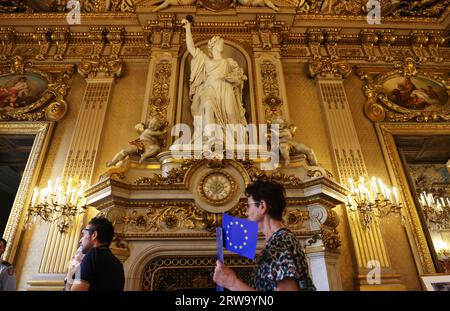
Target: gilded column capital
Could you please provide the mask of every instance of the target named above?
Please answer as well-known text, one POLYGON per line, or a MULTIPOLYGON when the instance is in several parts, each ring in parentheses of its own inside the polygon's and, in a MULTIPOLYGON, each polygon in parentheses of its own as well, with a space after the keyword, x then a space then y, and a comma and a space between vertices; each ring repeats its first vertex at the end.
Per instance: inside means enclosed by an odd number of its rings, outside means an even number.
POLYGON ((352 67, 348 63, 347 61, 339 60, 323 59, 318 60, 314 60, 309 63, 309 73, 312 78, 316 78, 339 79, 343 79, 349 76, 352 71, 352 67))
POLYGON ((94 78, 113 78, 120 77, 122 72, 123 63, 121 59, 116 57, 116 58, 102 57, 98 59, 86 59, 82 61, 78 68, 78 72, 85 77, 94 78))

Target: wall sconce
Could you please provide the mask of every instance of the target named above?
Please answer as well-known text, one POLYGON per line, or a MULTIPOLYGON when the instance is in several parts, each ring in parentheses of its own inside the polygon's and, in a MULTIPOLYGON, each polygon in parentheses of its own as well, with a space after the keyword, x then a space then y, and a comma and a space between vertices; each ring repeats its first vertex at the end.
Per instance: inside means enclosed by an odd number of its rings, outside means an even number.
POLYGON ((384 217, 391 214, 399 214, 403 204, 399 201, 396 187, 389 188, 378 178, 372 177, 371 181, 366 183, 364 177, 360 177, 358 183, 355 183, 352 178, 348 180, 350 191, 350 193, 347 197, 347 205, 349 212, 358 212, 362 226, 366 229, 370 229, 370 227, 374 217, 384 217))
POLYGON ((426 192, 422 192, 420 195, 419 201, 429 228, 432 231, 437 231, 445 229, 450 229, 450 199, 448 198, 438 197, 426 192))
POLYGON ((39 217, 46 222, 55 223, 56 221, 58 229, 62 233, 66 233, 71 225, 74 216, 84 213, 87 208, 86 205, 86 200, 83 193, 86 183, 82 180, 79 184, 77 180, 69 178, 67 183, 61 183, 59 178, 57 178, 54 186, 52 180, 49 180, 46 188, 39 190, 39 188, 35 187, 32 199, 25 223, 27 227, 33 225, 39 217))

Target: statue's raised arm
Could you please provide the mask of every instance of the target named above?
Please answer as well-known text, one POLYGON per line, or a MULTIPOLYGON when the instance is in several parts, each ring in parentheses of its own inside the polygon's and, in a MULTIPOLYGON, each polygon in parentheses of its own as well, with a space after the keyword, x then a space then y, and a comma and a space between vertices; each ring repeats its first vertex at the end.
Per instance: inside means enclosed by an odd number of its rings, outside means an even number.
POLYGON ((181 22, 182 25, 186 32, 186 43, 188 52, 193 56, 195 55, 195 46, 192 35, 191 28, 191 24, 187 19, 183 19, 181 22))

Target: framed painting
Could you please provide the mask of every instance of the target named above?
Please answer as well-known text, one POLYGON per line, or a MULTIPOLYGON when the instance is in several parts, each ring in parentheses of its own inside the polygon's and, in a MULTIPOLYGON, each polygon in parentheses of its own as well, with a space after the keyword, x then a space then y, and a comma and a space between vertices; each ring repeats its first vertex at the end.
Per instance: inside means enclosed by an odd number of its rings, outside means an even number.
POLYGON ((426 291, 450 291, 450 274, 434 274, 432 275, 421 275, 420 277, 423 287, 426 291))
POLYGON ((418 69, 416 61, 412 58, 407 58, 402 62, 395 63, 393 70, 385 73, 380 73, 373 69, 360 69, 357 71, 360 76, 366 83, 363 88, 364 93, 368 100, 364 105, 364 112, 369 119, 375 122, 389 121, 392 122, 435 122, 450 121, 449 82, 442 73, 426 72, 418 69))
POLYGON ((64 99, 69 87, 69 80, 74 71, 74 67, 60 65, 59 71, 56 65, 47 70, 41 66, 39 69, 19 56, 13 56, 9 62, 9 67, 4 67, 0 68, 0 121, 36 121, 44 119, 51 121, 56 121, 61 119, 67 111, 68 106, 64 99))

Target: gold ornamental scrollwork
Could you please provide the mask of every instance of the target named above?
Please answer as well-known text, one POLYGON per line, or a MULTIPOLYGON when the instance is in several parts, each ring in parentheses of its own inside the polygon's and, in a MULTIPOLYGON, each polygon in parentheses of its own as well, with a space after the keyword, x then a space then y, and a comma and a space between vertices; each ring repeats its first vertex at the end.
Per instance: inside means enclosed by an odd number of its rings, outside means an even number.
POLYGON ((290 209, 285 211, 283 218, 284 222, 286 223, 288 227, 294 230, 296 229, 300 229, 304 226, 304 222, 306 222, 310 219, 308 211, 299 209, 300 208, 296 208, 294 209, 290 209))
POLYGON ((336 228, 328 228, 324 226, 321 227, 320 235, 322 239, 322 241, 324 245, 327 249, 336 249, 340 247, 342 243, 341 239, 340 238, 339 233, 336 228))
POLYGON ((290 188, 290 187, 294 188, 298 186, 302 183, 302 180, 298 177, 294 175, 288 175, 281 172, 268 173, 254 166, 254 162, 251 160, 242 160, 238 162, 240 162, 243 166, 252 181, 261 180, 271 180, 276 181, 282 183, 286 187, 290 188))
POLYGON ((152 93, 152 97, 150 101, 147 119, 148 120, 155 116, 163 122, 167 122, 167 111, 169 104, 169 98, 170 82, 172 70, 172 65, 170 61, 166 59, 161 59, 163 60, 158 61, 155 67, 154 78, 152 93))
POLYGON ((123 63, 121 59, 117 58, 102 57, 97 59, 84 59, 78 67, 79 73, 85 77, 98 77, 111 78, 120 77, 122 72, 123 63))
POLYGON ((9 61, 9 69, 0 72, 0 78, 4 87, 1 88, 0 121, 8 121, 12 120, 27 121, 37 121, 45 118, 50 121, 58 121, 67 113, 68 106, 64 99, 69 88, 69 81, 74 71, 74 66, 63 66, 59 73, 41 70, 34 67, 33 63, 26 61, 20 56, 15 55, 9 61))
POLYGON ((352 67, 347 62, 342 60, 323 59, 313 60, 313 61, 309 63, 309 73, 312 78, 320 77, 329 78, 345 78, 349 76, 352 71, 352 67))
POLYGON ((148 207, 147 212, 142 212, 135 210, 128 212, 123 219, 124 223, 136 231, 147 232, 165 232, 176 231, 185 229, 194 230, 204 230, 211 231, 218 225, 218 217, 214 214, 203 211, 196 208, 195 203, 184 204, 181 206, 171 203, 165 203, 161 204, 155 203, 148 207))
POLYGON ((263 88, 264 97, 263 102, 266 106, 265 113, 266 120, 270 121, 274 116, 282 114, 280 110, 282 103, 280 96, 279 83, 277 71, 275 64, 269 60, 265 60, 260 63, 261 69, 261 73, 263 88))
POLYGON ((399 122, 408 122, 412 121, 421 122, 441 122, 450 120, 450 105, 448 105, 448 82, 439 77, 422 71, 417 68, 418 63, 413 57, 408 57, 404 61, 395 63, 393 70, 373 77, 365 72, 361 69, 357 71, 360 78, 366 82, 363 88, 367 101, 364 105, 364 111, 366 115, 371 121, 378 122, 384 121, 399 122))
POLYGON ((321 223, 318 219, 317 221, 320 226, 320 236, 324 245, 328 249, 336 249, 340 247, 342 243, 337 227, 339 223, 336 212, 330 209, 327 209, 327 217, 324 223, 321 223))
POLYGON ((139 185, 147 185, 156 187, 169 185, 180 184, 184 181, 187 171, 191 168, 200 161, 191 159, 190 160, 186 160, 182 163, 181 167, 171 169, 165 177, 160 174, 155 174, 150 177, 146 177, 142 176, 137 178, 132 184, 139 185))

